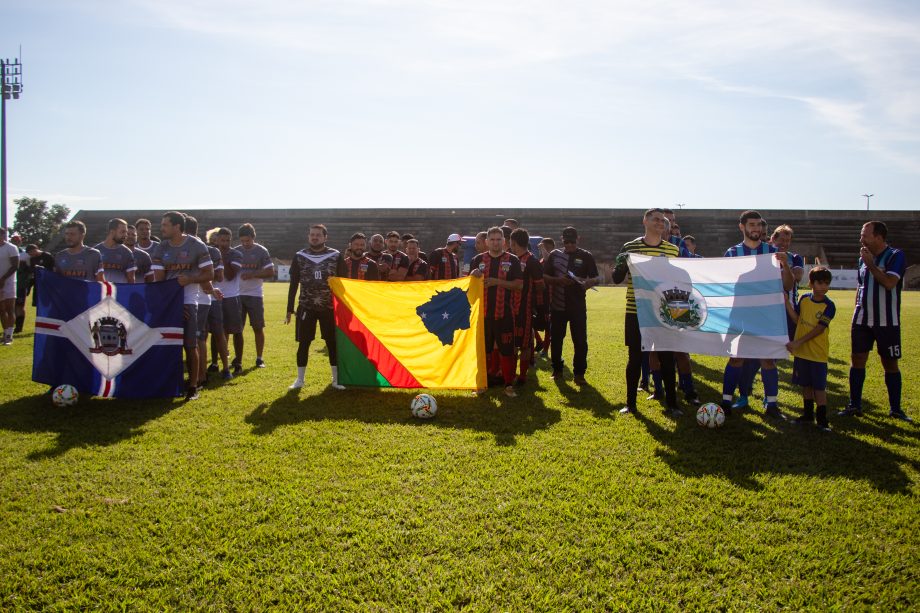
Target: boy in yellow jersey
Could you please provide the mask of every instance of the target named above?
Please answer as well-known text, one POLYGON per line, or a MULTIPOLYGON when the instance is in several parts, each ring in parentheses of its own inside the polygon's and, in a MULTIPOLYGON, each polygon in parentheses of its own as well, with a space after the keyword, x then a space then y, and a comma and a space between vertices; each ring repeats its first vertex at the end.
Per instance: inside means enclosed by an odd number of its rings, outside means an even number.
MULTIPOLYGON (((788 315, 796 324, 794 340, 787 344, 787 349, 794 355, 793 374, 793 383, 803 387, 804 411, 802 416, 793 421, 797 423, 815 423, 815 403, 817 403, 817 426, 824 431, 830 431, 827 416, 827 404, 826 387, 829 352, 829 325, 835 314, 835 305, 826 295, 832 280, 831 272, 823 266, 817 266, 809 271, 809 286, 813 292, 802 295, 797 305, 793 305, 788 298, 785 304, 788 315)), ((783 261, 782 266, 789 265, 783 261)))

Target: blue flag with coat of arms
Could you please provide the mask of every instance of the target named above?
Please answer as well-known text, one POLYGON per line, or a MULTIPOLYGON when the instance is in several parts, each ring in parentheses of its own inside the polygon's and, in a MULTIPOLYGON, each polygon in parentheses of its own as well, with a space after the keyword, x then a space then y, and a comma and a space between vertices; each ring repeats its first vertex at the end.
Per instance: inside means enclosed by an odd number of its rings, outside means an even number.
POLYGON ((104 397, 143 398, 180 396, 183 392, 183 289, 175 280, 146 284, 94 282, 71 279, 38 267, 36 274, 37 305, 33 362, 33 380, 53 386, 70 383, 81 393, 104 397))

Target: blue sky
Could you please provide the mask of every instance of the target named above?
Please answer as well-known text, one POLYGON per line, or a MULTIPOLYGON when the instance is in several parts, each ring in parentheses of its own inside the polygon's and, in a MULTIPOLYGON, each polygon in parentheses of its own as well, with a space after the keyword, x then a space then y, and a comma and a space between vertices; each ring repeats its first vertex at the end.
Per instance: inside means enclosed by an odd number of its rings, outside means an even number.
POLYGON ((4 2, 0 55, 12 58, 23 45, 24 94, 8 106, 9 198, 27 195, 80 208, 468 207, 648 207, 686 203, 687 207, 865 209, 864 193, 875 193, 871 208, 914 209, 920 206, 920 2, 764 1, 760 2, 420 0, 391 1, 83 0, 76 2, 4 2))

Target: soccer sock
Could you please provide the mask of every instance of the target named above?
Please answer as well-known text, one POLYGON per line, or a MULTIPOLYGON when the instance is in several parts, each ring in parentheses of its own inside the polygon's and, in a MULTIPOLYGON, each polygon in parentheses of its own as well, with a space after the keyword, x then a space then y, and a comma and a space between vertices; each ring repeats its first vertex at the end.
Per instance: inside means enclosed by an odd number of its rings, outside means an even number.
POLYGON ((678 377, 680 389, 687 394, 694 393, 694 383, 692 373, 679 373, 678 377))
POLYGON ((723 401, 731 402, 734 396, 734 392, 736 388, 743 369, 739 366, 733 366, 728 364, 725 369, 723 379, 723 401))
POLYGON ((850 395, 850 404, 854 407, 861 408, 862 394, 865 377, 865 368, 859 368, 851 367, 849 373, 850 395))
POLYGON ((901 401, 902 379, 900 371, 892 373, 885 373, 885 383, 888 390, 889 402, 890 410, 900 412, 901 410, 901 401))
POLYGON ((649 362, 648 353, 642 353, 641 366, 641 381, 647 385, 649 380, 650 372, 650 367, 649 362))
POLYGON ((654 383, 655 391, 657 393, 662 393, 664 389, 663 387, 661 371, 660 370, 651 370, 651 377, 654 383))
POLYGON ((775 367, 770 369, 762 368, 761 371, 761 375, 764 386, 764 391, 768 405, 768 406, 775 405, 777 401, 779 381, 778 372, 775 367))
POLYGON ((530 359, 522 357, 520 359, 520 378, 526 378, 529 369, 530 363, 530 359))
POLYGON ((817 410, 817 422, 819 425, 826 426, 828 425, 827 413, 827 409, 826 405, 818 405, 817 410))
POLYGON ((493 349, 490 358, 489 366, 486 373, 493 375, 498 375, 500 368, 499 364, 500 362, 500 354, 498 349, 493 349))
POLYGON ((501 372, 506 386, 513 384, 514 380, 515 364, 515 360, 513 356, 500 356, 501 372))
POLYGON ((297 380, 299 381, 303 381, 305 376, 306 367, 304 366, 298 366, 297 369, 297 380))
POLYGON ((803 405, 804 409, 803 417, 807 419, 812 419, 814 412, 814 399, 804 399, 803 405))
POLYGON ((17 315, 15 321, 15 327, 14 332, 21 332, 23 328, 25 319, 25 315, 17 315))

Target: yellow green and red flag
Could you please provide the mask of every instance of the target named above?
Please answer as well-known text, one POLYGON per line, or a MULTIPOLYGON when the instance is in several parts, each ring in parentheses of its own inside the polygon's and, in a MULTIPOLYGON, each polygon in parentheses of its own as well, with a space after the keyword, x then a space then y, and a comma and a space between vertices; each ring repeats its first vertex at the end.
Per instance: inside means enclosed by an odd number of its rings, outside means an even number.
POLYGON ((481 277, 468 277, 452 280, 394 283, 333 277, 329 281, 334 295, 338 380, 343 385, 379 387, 481 389, 486 387, 486 366, 483 331, 483 286, 481 277))

